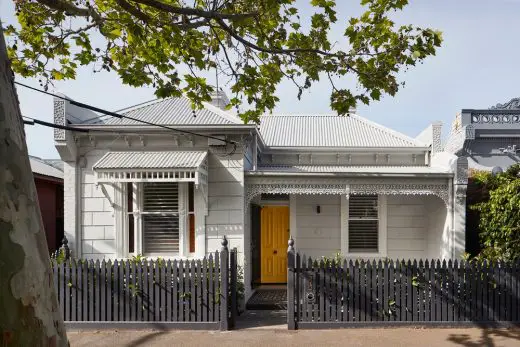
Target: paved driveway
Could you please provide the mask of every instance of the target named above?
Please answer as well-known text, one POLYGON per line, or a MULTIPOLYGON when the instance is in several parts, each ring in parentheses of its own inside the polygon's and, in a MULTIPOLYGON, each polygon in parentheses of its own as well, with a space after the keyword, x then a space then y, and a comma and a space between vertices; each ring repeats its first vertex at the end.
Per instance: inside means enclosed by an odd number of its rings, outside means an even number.
POLYGON ((273 327, 269 328, 254 328, 224 332, 192 331, 128 331, 68 332, 71 346, 78 347, 124 346, 128 347, 147 346, 263 346, 372 346, 403 346, 407 347, 416 346, 450 346, 473 347, 482 346, 507 347, 520 346, 520 329, 508 329, 482 330, 477 328, 465 329, 411 329, 407 328, 387 329, 353 329, 331 330, 310 330, 290 331, 273 327))

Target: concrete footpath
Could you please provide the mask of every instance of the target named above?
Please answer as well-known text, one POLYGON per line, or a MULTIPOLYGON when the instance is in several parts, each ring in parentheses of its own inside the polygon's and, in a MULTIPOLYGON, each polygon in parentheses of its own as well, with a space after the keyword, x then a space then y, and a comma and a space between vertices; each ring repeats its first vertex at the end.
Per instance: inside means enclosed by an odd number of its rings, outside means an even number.
POLYGON ((520 329, 495 329, 461 328, 452 329, 436 328, 424 329, 402 328, 359 328, 328 330, 307 330, 287 331, 285 311, 249 311, 244 315, 240 316, 237 322, 236 330, 225 332, 216 331, 150 330, 132 330, 68 331, 68 336, 72 347, 100 347, 104 346, 115 347, 123 346, 128 347, 153 346, 241 346, 299 346, 381 346, 388 347, 399 346, 410 347, 414 346, 427 347, 453 346, 470 347, 520 347, 520 329))
POLYGON ((401 346, 409 347, 414 346, 428 347, 451 346, 478 347, 476 346, 505 347, 520 347, 520 329, 503 329, 483 330, 477 328, 463 329, 412 329, 408 328, 386 329, 353 329, 331 330, 309 330, 291 331, 279 329, 253 329, 224 332, 192 331, 155 331, 151 330, 133 331, 97 331, 67 332, 72 347, 94 347, 108 346, 112 347, 121 346, 131 347, 146 346, 279 346, 401 346))

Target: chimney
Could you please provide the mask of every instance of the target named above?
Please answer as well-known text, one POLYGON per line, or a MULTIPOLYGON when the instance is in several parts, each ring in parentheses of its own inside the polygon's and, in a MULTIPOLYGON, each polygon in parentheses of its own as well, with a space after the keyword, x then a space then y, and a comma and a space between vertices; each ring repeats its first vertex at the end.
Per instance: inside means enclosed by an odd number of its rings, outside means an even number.
POLYGON ((225 110, 226 107, 230 102, 227 96, 224 91, 220 90, 215 90, 212 95, 212 99, 210 103, 211 104, 223 110, 225 110))

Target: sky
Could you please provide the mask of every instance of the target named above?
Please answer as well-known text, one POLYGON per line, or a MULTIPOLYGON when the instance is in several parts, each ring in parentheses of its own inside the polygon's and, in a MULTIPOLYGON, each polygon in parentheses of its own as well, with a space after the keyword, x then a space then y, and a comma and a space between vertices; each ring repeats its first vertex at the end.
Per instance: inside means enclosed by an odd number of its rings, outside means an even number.
MULTIPOLYGON (((443 32, 444 41, 436 56, 428 58, 425 62, 400 75, 400 80, 407 83, 394 97, 385 96, 380 101, 358 106, 357 113, 362 116, 410 136, 414 137, 435 120, 444 122, 443 135, 447 137, 455 114, 464 108, 486 108, 520 96, 520 46, 517 41, 520 36, 520 25, 517 20, 520 13, 520 0, 411 0, 409 5, 394 17, 397 23, 410 24, 437 29, 443 32)), ((76 100, 109 110, 116 110, 153 99, 153 90, 149 88, 134 88, 123 85, 116 74, 107 72, 93 74, 90 66, 79 70, 76 80, 58 82, 50 91, 63 93, 76 100)), ((296 99, 297 90, 289 83, 283 83, 277 91, 280 101, 273 113, 323 114, 332 112, 329 105, 330 85, 324 80, 304 94, 301 100, 296 99)), ((22 115, 53 122, 52 98, 18 86, 18 92, 22 115)), ((45 158, 60 158, 54 146, 52 129, 35 125, 26 127, 29 154, 45 158)), ((338 22, 332 29, 331 36, 340 42, 348 18, 361 12, 358 0, 337 0, 338 22)), ((15 23, 13 0, 0 0, 0 18, 3 24, 15 23)), ((39 88, 37 80, 17 77, 19 81, 39 88)), ((301 1, 301 16, 309 15, 307 1, 301 1)), ((351 80, 341 82, 351 86, 351 80)))

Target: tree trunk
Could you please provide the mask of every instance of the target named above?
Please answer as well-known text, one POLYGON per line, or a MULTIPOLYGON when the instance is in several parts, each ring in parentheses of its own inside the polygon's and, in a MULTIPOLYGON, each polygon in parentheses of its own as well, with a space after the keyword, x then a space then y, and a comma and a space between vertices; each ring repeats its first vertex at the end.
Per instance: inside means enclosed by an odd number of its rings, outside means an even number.
POLYGON ((14 77, 8 60, 3 31, 0 24, 0 346, 67 346, 68 342, 62 318, 58 308, 46 239, 37 198, 35 185, 29 161, 22 119, 17 96, 14 86, 14 77))

